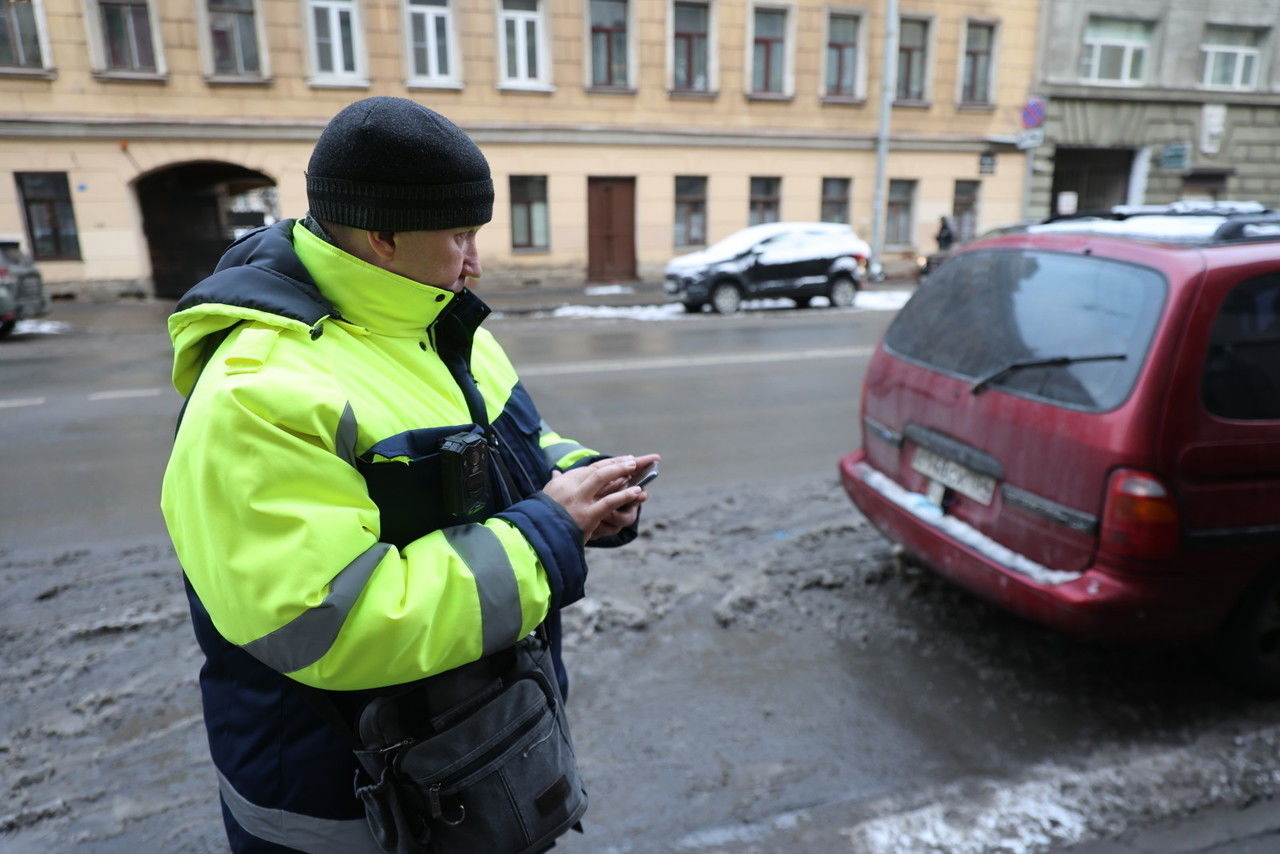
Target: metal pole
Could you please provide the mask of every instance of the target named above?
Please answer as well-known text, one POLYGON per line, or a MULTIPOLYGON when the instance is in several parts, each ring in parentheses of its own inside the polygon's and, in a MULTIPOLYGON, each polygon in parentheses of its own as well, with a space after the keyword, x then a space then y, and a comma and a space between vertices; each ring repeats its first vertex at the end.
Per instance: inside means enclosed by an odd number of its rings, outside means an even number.
POLYGON ((873 208, 873 234, 869 272, 876 271, 883 273, 882 258, 886 227, 887 189, 887 158, 889 150, 892 107, 896 92, 896 86, 899 34, 898 0, 886 0, 881 83, 879 123, 876 140, 876 169, 873 208))
POLYGON ((1021 219, 1023 223, 1031 222, 1032 181, 1034 177, 1035 147, 1030 147, 1024 150, 1025 159, 1024 170, 1024 178, 1021 219))

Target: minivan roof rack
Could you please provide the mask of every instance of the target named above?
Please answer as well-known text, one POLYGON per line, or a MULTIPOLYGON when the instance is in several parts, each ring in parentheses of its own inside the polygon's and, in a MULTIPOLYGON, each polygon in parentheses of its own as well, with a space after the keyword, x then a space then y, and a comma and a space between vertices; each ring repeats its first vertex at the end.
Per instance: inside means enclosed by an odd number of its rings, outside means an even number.
POLYGON ((1187 245, 1200 245, 1280 239, 1280 214, 1258 202, 1218 201, 1181 201, 1164 205, 1116 206, 1105 211, 1053 216, 1025 230, 1033 232, 1077 231, 1187 245))

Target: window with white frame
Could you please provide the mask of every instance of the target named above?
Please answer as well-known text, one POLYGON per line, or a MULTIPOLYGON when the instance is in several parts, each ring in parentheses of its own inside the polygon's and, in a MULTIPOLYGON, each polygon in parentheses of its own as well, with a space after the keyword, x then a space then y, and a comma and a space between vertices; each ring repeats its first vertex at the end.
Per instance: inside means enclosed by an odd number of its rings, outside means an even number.
POLYGON ((451 0, 405 0, 407 46, 409 62, 409 82, 424 85, 456 85, 460 78, 456 53, 451 0))
POLYGON ((785 94, 787 51, 786 37, 787 25, 787 11, 782 9, 756 8, 753 15, 753 59, 752 92, 760 94, 785 94))
POLYGON ((42 46, 43 9, 40 0, 0 0, 0 67, 12 69, 41 69, 46 67, 46 51, 42 46))
POLYGON ((707 2, 676 2, 673 6, 672 52, 673 68, 673 90, 689 92, 708 92, 711 86, 709 74, 709 47, 710 11, 707 2))
POLYGON ((928 43, 928 21, 916 19, 902 19, 900 23, 896 97, 900 101, 924 101, 926 96, 927 51, 928 43))
POLYGON ((590 0, 592 85, 596 87, 625 88, 629 83, 628 62, 628 3, 624 0, 590 0))
POLYGON ((827 97, 850 98, 858 95, 857 79, 859 16, 834 12, 829 14, 824 93, 827 97))
POLYGON ((961 102, 968 104, 991 104, 991 92, 992 60, 995 38, 995 26, 989 23, 969 22, 966 27, 965 49, 962 72, 961 102))
POLYGON ((264 74, 260 54, 255 0, 205 0, 205 7, 211 66, 209 70, 214 76, 237 78, 259 78, 264 74))
POLYGON ((1207 87, 1247 90, 1256 88, 1262 46, 1267 31, 1261 29, 1207 24, 1201 49, 1205 57, 1202 84, 1207 87))
POLYGON ((357 6, 354 0, 306 0, 314 77, 316 82, 363 82, 363 64, 360 52, 361 34, 357 6))
POLYGON ((102 40, 104 70, 111 71, 154 73, 159 71, 147 0, 97 0, 99 23, 102 40))
POLYGON ((499 27, 499 46, 503 86, 546 86, 548 78, 547 62, 544 50, 544 28, 542 0, 501 0, 499 27))
POLYGON ((1124 84, 1140 84, 1146 79, 1148 53, 1150 49, 1153 26, 1151 22, 1095 16, 1088 20, 1080 62, 1080 77, 1088 81, 1124 84))

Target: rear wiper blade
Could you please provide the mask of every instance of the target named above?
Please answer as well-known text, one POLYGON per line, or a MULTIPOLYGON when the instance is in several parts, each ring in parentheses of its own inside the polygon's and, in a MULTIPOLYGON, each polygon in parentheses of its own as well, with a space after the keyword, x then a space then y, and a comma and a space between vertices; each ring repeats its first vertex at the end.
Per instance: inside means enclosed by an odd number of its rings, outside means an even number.
POLYGON ((1124 360, 1128 358, 1126 353, 1110 353, 1080 356, 1058 356, 1010 362, 997 370, 979 379, 971 385, 970 390, 971 394, 976 395, 990 385, 1008 374, 1021 369, 1034 367, 1057 366, 1086 362, 1099 361, 1124 360))

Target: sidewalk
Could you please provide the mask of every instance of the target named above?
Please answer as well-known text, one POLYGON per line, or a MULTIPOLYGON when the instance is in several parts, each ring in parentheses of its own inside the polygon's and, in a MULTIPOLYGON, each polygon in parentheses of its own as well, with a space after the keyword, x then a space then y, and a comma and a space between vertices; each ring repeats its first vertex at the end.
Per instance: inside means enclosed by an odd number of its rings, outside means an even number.
MULTIPOLYGON (((661 281, 637 282, 618 285, 572 285, 554 282, 533 286, 487 284, 482 278, 476 288, 476 292, 493 310, 510 314, 521 314, 549 311, 564 305, 608 306, 617 307, 664 304, 673 300, 663 292, 661 281)), ((876 283, 867 283, 864 287, 869 291, 914 289, 916 283, 913 278, 895 278, 876 283)))
POLYGON ((1268 800, 1241 809, 1221 808, 1206 811, 1178 821, 1168 822, 1125 834, 1116 841, 1094 842, 1055 850, 1052 854, 1275 854, 1280 851, 1280 801, 1268 800))

